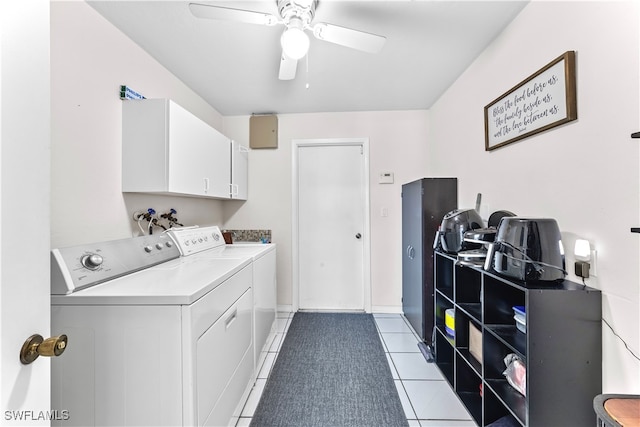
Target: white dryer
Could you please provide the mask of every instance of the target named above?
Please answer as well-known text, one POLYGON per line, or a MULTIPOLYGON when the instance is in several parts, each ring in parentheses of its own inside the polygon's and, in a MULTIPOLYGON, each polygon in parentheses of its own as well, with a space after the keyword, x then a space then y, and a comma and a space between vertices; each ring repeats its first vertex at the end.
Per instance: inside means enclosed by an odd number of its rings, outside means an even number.
POLYGON ((201 259, 250 259, 253 278, 253 305, 254 315, 253 319, 254 343, 254 366, 256 370, 261 366, 275 334, 275 322, 277 306, 276 244, 255 243, 225 244, 221 230, 216 226, 204 227, 178 228, 169 230, 169 233, 178 246, 183 257, 187 256, 194 260, 201 259))

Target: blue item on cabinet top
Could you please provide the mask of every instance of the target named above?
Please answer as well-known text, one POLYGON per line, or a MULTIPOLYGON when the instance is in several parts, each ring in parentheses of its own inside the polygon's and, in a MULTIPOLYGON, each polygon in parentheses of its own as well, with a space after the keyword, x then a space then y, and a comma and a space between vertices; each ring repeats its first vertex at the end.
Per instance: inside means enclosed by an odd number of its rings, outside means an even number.
POLYGON ((515 313, 520 315, 525 316, 526 311, 525 306, 514 306, 512 307, 515 313))

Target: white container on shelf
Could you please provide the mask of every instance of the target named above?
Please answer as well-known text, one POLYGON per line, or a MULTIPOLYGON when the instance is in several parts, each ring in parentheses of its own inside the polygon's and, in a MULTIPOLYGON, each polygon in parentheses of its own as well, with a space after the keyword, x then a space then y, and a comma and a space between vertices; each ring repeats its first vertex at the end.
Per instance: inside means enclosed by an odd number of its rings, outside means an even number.
POLYGON ((514 318, 516 322, 516 326, 518 330, 524 333, 526 333, 526 323, 523 317, 519 315, 515 315, 514 318))
POLYGON ((512 306, 514 313, 514 317, 516 324, 517 329, 522 332, 526 333, 526 310, 524 306, 514 306, 513 308, 512 306))

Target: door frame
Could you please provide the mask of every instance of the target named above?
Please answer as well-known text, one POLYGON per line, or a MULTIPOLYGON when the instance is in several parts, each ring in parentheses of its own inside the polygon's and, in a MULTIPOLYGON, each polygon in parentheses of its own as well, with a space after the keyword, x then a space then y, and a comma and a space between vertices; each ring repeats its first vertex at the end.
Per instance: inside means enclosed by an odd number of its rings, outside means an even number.
POLYGON ((364 225, 363 234, 363 285, 364 309, 365 313, 371 313, 371 260, 370 217, 370 185, 369 138, 364 137, 360 138, 336 138, 314 139, 294 139, 291 144, 292 150, 292 308, 295 313, 299 308, 299 246, 298 242, 299 238, 298 228, 299 224, 299 211, 298 184, 299 166, 298 153, 300 147, 309 146, 358 146, 362 147, 363 157, 363 169, 364 173, 363 182, 364 192, 363 197, 364 201, 363 212, 364 225))

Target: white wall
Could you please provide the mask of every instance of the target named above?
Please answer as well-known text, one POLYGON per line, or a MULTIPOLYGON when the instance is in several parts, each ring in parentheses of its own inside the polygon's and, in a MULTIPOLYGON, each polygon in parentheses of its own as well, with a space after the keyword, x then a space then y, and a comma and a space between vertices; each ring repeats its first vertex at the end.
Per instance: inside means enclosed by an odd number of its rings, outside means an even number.
MULTIPOLYGON (((343 138, 368 137, 370 142, 370 185, 372 306, 378 311, 401 311, 401 184, 423 177, 426 170, 426 140, 428 128, 428 116, 426 111, 397 111, 391 112, 325 113, 309 114, 290 114, 278 116, 279 132, 277 149, 251 150, 249 154, 249 200, 245 202, 224 202, 225 226, 229 228, 269 228, 273 230, 273 241, 278 244, 278 305, 292 305, 291 224, 292 220, 291 143, 293 139, 343 138), (378 184, 379 172, 395 172, 395 184, 378 184), (388 217, 380 217, 382 207, 388 208, 388 217)), ((249 116, 225 117, 224 134, 248 146, 249 134, 249 116)))
POLYGON ((177 218, 186 225, 204 225, 219 224, 222 220, 221 201, 194 198, 125 194, 121 193, 121 106, 123 101, 119 99, 119 86, 125 84, 149 98, 170 98, 218 129, 222 127, 222 116, 201 98, 83 1, 53 1, 51 5, 51 108, 52 112, 51 243, 52 248, 98 241, 129 237, 138 231, 132 217, 133 212, 151 207, 162 213, 173 207, 178 211, 177 218))
MULTIPOLYGON (((638 265, 640 258, 640 235, 630 233, 630 228, 640 225, 639 180, 639 141, 629 138, 632 132, 640 131, 639 90, 639 10, 637 2, 533 2, 528 5, 510 25, 440 99, 430 112, 429 172, 459 177, 459 202, 461 206, 473 207, 476 193, 483 193, 483 211, 508 209, 522 216, 555 218, 561 228, 571 280, 579 280, 573 273, 573 245, 576 237, 587 238, 597 250, 597 276, 586 280, 587 285, 603 290, 603 316, 638 356, 640 352, 640 279, 638 265), (490 152, 484 152, 483 107, 567 50, 576 50, 578 120, 490 152)), ((604 391, 613 393, 640 392, 640 364, 624 347, 623 343, 603 323, 604 391)))

